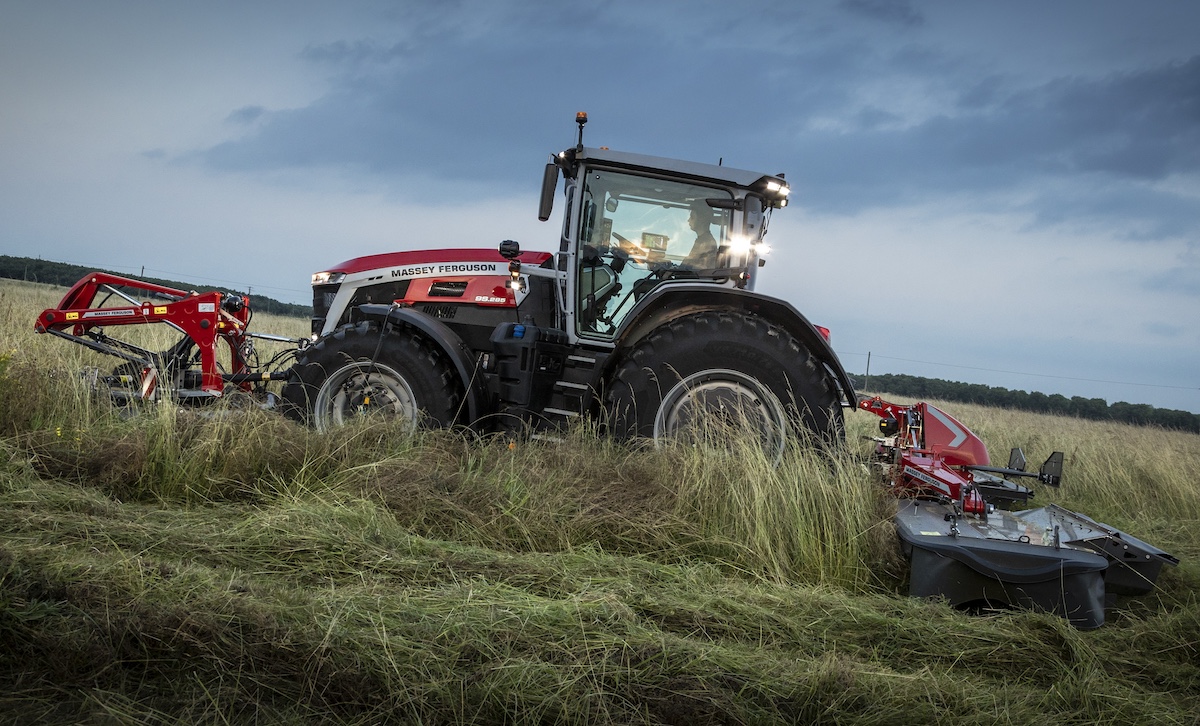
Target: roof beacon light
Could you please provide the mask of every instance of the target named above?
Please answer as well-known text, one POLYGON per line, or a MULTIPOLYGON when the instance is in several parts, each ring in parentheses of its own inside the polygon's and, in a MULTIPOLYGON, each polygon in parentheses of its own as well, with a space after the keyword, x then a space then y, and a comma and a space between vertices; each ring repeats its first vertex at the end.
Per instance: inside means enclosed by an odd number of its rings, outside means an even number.
POLYGON ((578 152, 583 150, 583 129, 588 120, 587 113, 582 111, 576 113, 576 122, 578 125, 578 136, 576 148, 578 152))

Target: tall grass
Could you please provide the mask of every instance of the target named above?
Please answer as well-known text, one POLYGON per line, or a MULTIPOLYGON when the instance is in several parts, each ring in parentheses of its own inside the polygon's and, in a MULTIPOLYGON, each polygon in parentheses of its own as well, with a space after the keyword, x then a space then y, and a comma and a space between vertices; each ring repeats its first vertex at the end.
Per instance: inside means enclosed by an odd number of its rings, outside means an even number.
POLYGON ((203 413, 160 405, 131 420, 111 419, 94 424, 83 435, 62 436, 59 430, 30 432, 14 440, 40 474, 95 488, 116 499, 186 506, 230 502, 268 503, 280 497, 360 497, 387 508, 397 522, 422 535, 518 552, 567 551, 584 545, 671 561, 701 558, 725 568, 776 581, 833 584, 860 590, 867 588, 875 565, 887 560, 890 545, 886 499, 865 470, 845 455, 832 457, 817 450, 797 449, 775 467, 749 438, 730 448, 667 447, 663 449, 622 447, 582 425, 561 442, 511 441, 499 436, 478 441, 455 432, 414 432, 402 426, 357 426, 324 436, 264 411, 214 408, 203 413))
POLYGON ((788 447, 781 462, 766 454, 752 437, 744 436, 720 447, 675 448, 677 492, 676 513, 698 524, 706 551, 719 552, 722 559, 777 581, 799 581, 856 587, 870 580, 871 567, 880 562, 881 542, 891 534, 885 496, 878 484, 851 457, 815 444, 788 447))

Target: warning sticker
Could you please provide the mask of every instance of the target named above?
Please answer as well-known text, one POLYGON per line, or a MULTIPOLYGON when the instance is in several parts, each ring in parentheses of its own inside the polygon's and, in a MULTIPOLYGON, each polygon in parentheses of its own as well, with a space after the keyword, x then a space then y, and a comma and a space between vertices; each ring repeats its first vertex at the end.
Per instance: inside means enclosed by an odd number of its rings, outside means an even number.
POLYGON ((215 303, 198 303, 198 312, 203 313, 211 313, 215 312, 215 303))
POLYGON ((153 312, 157 315, 163 315, 167 314, 167 306, 155 306, 153 312))

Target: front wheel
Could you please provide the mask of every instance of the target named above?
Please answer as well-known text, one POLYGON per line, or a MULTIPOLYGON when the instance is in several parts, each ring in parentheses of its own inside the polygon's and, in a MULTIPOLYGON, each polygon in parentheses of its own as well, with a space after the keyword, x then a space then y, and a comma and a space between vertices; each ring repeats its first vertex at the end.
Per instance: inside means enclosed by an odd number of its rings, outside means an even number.
POLYGON ((663 325, 633 347, 616 371, 607 396, 611 427, 619 437, 639 436, 654 439, 727 439, 734 428, 750 432, 768 456, 777 460, 791 437, 814 437, 821 442, 839 441, 843 435, 843 420, 834 382, 826 370, 804 345, 778 326, 762 318, 737 311, 706 311, 682 317, 663 325))
POLYGON ((295 419, 313 424, 320 431, 368 418, 398 419, 413 426, 424 425, 436 427, 450 426, 456 421, 462 393, 452 366, 434 346, 414 331, 402 328, 386 332, 376 324, 366 322, 342 328, 299 353, 290 379, 283 391, 286 412, 295 419))

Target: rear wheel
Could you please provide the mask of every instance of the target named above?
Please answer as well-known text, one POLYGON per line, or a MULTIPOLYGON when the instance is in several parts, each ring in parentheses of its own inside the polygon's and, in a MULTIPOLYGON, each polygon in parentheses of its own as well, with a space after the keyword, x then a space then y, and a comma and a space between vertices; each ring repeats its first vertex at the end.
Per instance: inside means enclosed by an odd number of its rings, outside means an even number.
POLYGON ((707 311, 683 317, 662 326, 638 343, 619 366, 607 393, 611 426, 619 437, 706 439, 728 436, 732 427, 751 431, 769 456, 779 457, 790 437, 811 435, 826 443, 842 439, 843 421, 835 385, 826 370, 801 343, 780 327, 756 316, 734 311, 707 311))
POLYGON ((462 395, 453 367, 433 345, 409 329, 385 332, 376 324, 366 322, 342 328, 299 353, 292 375, 283 392, 286 413, 323 430, 370 417, 397 418, 412 425, 449 426, 455 422, 462 395))

